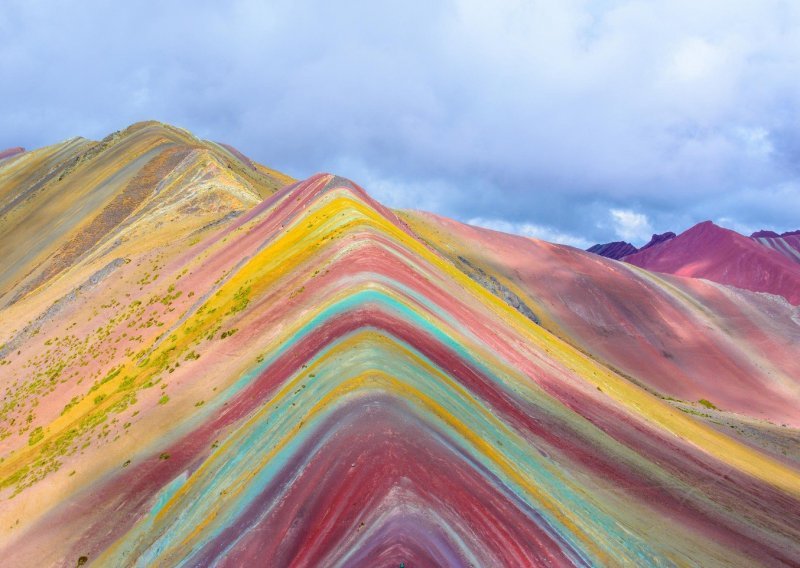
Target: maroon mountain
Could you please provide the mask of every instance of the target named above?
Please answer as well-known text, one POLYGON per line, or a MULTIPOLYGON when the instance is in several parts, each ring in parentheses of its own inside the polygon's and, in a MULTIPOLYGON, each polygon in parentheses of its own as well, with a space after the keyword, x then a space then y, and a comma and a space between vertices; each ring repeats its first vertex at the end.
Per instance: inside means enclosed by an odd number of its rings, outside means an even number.
POLYGON ((794 305, 800 305, 800 264, 756 240, 716 225, 709 220, 691 228, 680 235, 660 244, 624 257, 624 261, 649 270, 684 276, 701 278, 753 291, 770 293, 782 296, 794 305))

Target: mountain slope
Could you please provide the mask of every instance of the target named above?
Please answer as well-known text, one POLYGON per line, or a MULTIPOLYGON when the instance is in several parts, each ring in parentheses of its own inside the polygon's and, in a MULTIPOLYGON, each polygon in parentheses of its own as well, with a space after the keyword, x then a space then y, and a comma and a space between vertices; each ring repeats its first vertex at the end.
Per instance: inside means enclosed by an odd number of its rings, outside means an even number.
MULTIPOLYGON (((0 200, 0 254, 6 268, 0 276, 0 305, 7 305, 51 279, 108 240, 108 235, 117 234, 133 215, 147 211, 165 214, 166 198, 160 194, 179 184, 184 187, 191 183, 207 194, 206 205, 220 212, 240 212, 287 182, 286 178, 269 177, 240 163, 234 154, 217 146, 202 142, 184 131, 156 123, 139 123, 98 143, 77 139, 27 154, 0 169, 0 200), (206 181, 213 178, 210 186, 206 181)), ((192 207, 203 207, 198 201, 192 207)))
POLYGON ((773 232, 771 235, 759 234, 754 234, 750 236, 761 244, 782 254, 794 262, 800 263, 800 231, 791 231, 779 235, 773 232))
MULTIPOLYGON (((253 202, 249 177, 229 182, 227 168, 212 168, 199 176, 161 171, 169 186, 104 231, 56 274, 31 287, 25 275, 10 277, 3 318, 0 384, 5 390, 0 447, 2 554, 11 565, 248 565, 268 558, 276 565, 671 565, 792 564, 799 551, 800 476, 795 466, 712 428, 653 394, 558 336, 542 299, 476 257, 465 266, 411 217, 387 210, 351 181, 319 174, 253 202)), ((59 249, 73 237, 52 232, 43 248, 59 249)))
POLYGON ((11 148, 8 148, 4 150, 0 150, 0 161, 4 160, 9 159, 25 152, 25 149, 21 147, 15 147, 11 148))
POLYGON ((785 256, 735 232, 717 226, 708 221, 694 226, 677 237, 659 245, 625 257, 624 261, 652 271, 702 278, 748 290, 781 295, 794 305, 800 304, 800 267, 785 256))
POLYGON ((723 424, 727 430, 747 443, 762 443, 782 457, 787 445, 774 437, 771 426, 762 421, 800 426, 800 364, 794 354, 800 345, 799 310, 757 294, 739 291, 702 280, 653 274, 568 247, 472 227, 430 214, 408 211, 402 216, 419 234, 469 274, 476 270, 491 274, 525 304, 543 327, 682 409, 698 414, 712 424, 723 424), (697 403, 703 399, 728 412, 724 416, 697 403), (762 432, 756 433, 740 419, 760 421, 762 432))
POLYGON ((800 301, 797 291, 799 269, 790 265, 786 260, 800 264, 800 230, 780 234, 765 230, 754 233, 748 238, 733 231, 716 226, 709 220, 691 228, 681 235, 681 239, 669 246, 663 246, 677 237, 674 233, 654 234, 650 242, 638 250, 628 243, 616 242, 593 245, 587 251, 604 257, 627 262, 653 271, 691 277, 702 278, 752 291, 765 292, 782 296, 795 305, 800 301), (772 251, 786 257, 782 259, 766 251, 772 251))

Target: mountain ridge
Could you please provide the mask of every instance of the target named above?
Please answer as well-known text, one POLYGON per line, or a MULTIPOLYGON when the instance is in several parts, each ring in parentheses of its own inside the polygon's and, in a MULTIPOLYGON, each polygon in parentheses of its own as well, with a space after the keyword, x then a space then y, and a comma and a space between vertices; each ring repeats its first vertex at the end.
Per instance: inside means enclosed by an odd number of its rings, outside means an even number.
POLYGON ((605 253, 608 249, 606 245, 596 245, 586 250, 593 253, 639 266, 653 271, 685 276, 702 278, 752 291, 769 293, 781 296, 794 305, 800 304, 800 268, 791 263, 800 264, 800 238, 797 231, 789 231, 780 236, 773 231, 761 230, 747 237, 732 230, 723 228, 710 221, 704 221, 693 226, 677 236, 671 232, 653 236, 650 242, 641 248, 623 255, 605 253))
MULTIPOLYGON (((233 177, 221 154, 169 130, 182 141, 154 153, 171 163, 141 171, 143 201, 79 247, 65 268, 32 287, 24 269, 8 277, 6 297, 19 298, 0 307, 0 343, 14 346, 0 353, 0 384, 7 398, 0 412, 0 551, 14 565, 242 564, 265 558, 296 565, 436 564, 441 565, 581 565, 629 563, 792 564, 800 532, 791 515, 800 501, 800 475, 793 460, 778 450, 800 423, 792 401, 799 389, 793 374, 791 309, 753 294, 731 299, 727 290, 704 282, 654 275, 572 249, 461 225, 455 221, 386 208, 349 180, 326 173, 273 189, 284 178, 250 177, 251 166, 232 152, 233 177), (750 345, 779 356, 758 373, 753 408, 762 414, 748 436, 734 412, 708 409, 692 399, 677 400, 628 353, 601 350, 606 316, 641 338, 640 348, 654 349, 658 334, 677 334, 675 348, 693 337, 745 367, 732 384, 769 361, 744 360, 750 345), (678 324, 660 329, 642 327, 652 314, 677 305, 678 324), (653 312, 640 293, 614 296, 619 286, 658 294, 653 312), (773 434, 765 418, 788 420, 794 428, 773 434), (742 314, 752 321, 745 330, 727 329, 742 314), (591 295, 575 295, 590 282, 591 295)), ((709 371, 678 351, 664 361, 692 367, 684 397, 717 392, 720 405, 736 406, 738 390, 711 389, 709 371)), ((128 132, 109 168, 122 167, 161 139, 147 124, 128 132)), ((14 199, 39 172, 0 169, 0 195, 14 199)), ((71 161, 89 146, 80 144, 36 156, 48 171, 63 172, 52 153, 71 161)), ((85 165, 67 172, 74 184, 104 177, 85 165)), ((79 232, 47 233, 56 251, 79 232)), ((96 220, 113 197, 83 215, 96 220)), ((51 221, 69 213, 51 208, 51 221)))

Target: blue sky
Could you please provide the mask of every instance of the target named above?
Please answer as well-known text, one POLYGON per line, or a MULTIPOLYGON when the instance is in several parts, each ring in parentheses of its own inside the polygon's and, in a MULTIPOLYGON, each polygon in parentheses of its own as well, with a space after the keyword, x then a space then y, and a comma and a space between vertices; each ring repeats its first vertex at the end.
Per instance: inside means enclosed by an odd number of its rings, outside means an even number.
POLYGON ((653 231, 680 230, 706 218, 747 233, 760 228, 800 229, 800 2, 726 0, 552 1, 252 2, 10 2, 0 11, 0 148, 19 145, 34 148, 78 135, 96 139, 136 121, 151 118, 180 125, 203 137, 230 143, 258 161, 298 177, 329 170, 351 178, 390 206, 425 209, 481 225, 581 246, 620 238, 642 245, 653 231))

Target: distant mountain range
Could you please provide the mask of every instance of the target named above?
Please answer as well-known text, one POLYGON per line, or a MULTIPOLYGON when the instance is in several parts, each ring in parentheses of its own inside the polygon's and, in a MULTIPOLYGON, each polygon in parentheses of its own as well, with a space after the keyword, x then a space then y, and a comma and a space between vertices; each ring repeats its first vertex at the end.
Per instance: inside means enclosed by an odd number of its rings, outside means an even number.
POLYGON ((641 249, 618 247, 623 263, 570 247, 466 225, 431 213, 389 209, 352 181, 324 172, 299 181, 255 162, 234 148, 158 122, 143 122, 96 141, 78 138, 30 151, 5 151, 0 166, 0 563, 10 567, 75 566, 405 566, 797 566, 800 550, 800 332, 793 234, 744 237, 706 222, 679 236, 662 234, 641 249), (743 290, 746 286, 766 288, 773 295, 743 290))
POLYGON ((16 156, 20 154, 24 153, 25 149, 21 147, 14 147, 3 150, 0 150, 0 161, 9 158, 16 156))
POLYGON ((670 232, 653 236, 650 242, 640 249, 626 242, 616 242, 594 245, 588 251, 605 257, 623 261, 651 271, 704 279, 757 292, 764 292, 781 296, 794 305, 800 304, 800 231, 792 231, 779 234, 773 231, 761 230, 747 237, 736 232, 716 225, 709 220, 696 225, 679 235, 670 232))

